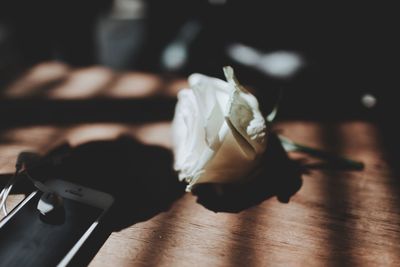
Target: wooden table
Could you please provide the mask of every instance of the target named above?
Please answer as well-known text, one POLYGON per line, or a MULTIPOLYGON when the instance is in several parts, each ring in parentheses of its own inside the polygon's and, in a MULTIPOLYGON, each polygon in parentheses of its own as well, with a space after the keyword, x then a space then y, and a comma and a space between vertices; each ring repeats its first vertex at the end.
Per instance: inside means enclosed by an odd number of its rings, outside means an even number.
MULTIPOLYGON (((49 117, 38 124, 34 121, 6 124, 0 131, 0 178, 2 182, 12 171, 16 156, 21 150, 34 150, 45 154, 67 140, 77 151, 91 141, 93 151, 105 151, 109 156, 121 149, 129 154, 129 144, 143 152, 144 167, 158 168, 161 174, 140 172, 162 185, 148 203, 146 198, 141 202, 126 203, 125 217, 134 216, 119 224, 91 260, 90 266, 329 266, 400 266, 400 207, 398 174, 389 161, 382 132, 374 123, 363 121, 327 122, 303 121, 282 121, 275 124, 275 129, 302 144, 326 149, 362 161, 366 167, 360 171, 328 167, 305 155, 291 153, 289 157, 307 168, 301 177, 302 183, 287 203, 282 202, 273 194, 252 205, 236 210, 215 212, 209 206, 199 203, 197 196, 186 193, 178 186, 178 194, 166 198, 163 177, 172 162, 168 151, 170 147, 170 122, 161 116, 160 121, 153 116, 147 121, 138 120, 104 121, 84 115, 84 119, 76 118, 76 122, 64 120, 60 123, 49 117), (149 203, 163 207, 147 213, 144 207, 149 203), (123 134, 126 142, 113 147, 115 139, 123 134), (134 213, 143 213, 141 217, 135 217, 134 213)), ((5 90, 3 101, 17 105, 20 100, 32 99, 33 104, 42 101, 53 101, 76 102, 94 99, 100 95, 103 102, 121 99, 131 99, 133 104, 139 99, 157 97, 168 102, 185 82, 160 80, 156 75, 133 73, 115 74, 106 69, 97 67, 81 70, 72 70, 60 63, 46 63, 36 67, 5 90)), ((11 201, 15 203, 20 196, 14 195, 11 201)), ((139 165, 131 168, 143 171, 139 165)))

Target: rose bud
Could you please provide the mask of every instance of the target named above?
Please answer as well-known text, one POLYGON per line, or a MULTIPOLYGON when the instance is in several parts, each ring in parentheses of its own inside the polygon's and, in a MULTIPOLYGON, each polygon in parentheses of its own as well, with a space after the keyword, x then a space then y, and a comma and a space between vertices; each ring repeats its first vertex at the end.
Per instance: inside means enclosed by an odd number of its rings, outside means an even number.
POLYGON ((267 132, 266 121, 260 111, 257 99, 242 86, 238 82, 231 67, 224 67, 224 72, 227 82, 200 74, 192 74, 189 78, 189 89, 184 89, 179 92, 175 113, 172 125, 173 148, 175 161, 174 166, 179 175, 179 179, 188 183, 186 191, 190 191, 196 185, 204 183, 211 183, 222 184, 240 182, 245 180, 252 176, 258 166, 267 144, 267 132))

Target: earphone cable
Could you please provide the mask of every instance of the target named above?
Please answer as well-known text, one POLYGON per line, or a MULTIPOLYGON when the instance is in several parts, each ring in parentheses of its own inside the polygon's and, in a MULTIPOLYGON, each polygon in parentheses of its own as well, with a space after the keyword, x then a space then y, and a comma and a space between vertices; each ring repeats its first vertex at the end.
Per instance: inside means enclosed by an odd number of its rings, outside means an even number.
POLYGON ((10 193, 15 183, 17 182, 19 174, 20 174, 21 168, 16 168, 16 170, 14 174, 10 179, 2 190, 0 194, 0 208, 3 212, 4 216, 7 216, 8 213, 7 208, 7 202, 8 196, 10 193))

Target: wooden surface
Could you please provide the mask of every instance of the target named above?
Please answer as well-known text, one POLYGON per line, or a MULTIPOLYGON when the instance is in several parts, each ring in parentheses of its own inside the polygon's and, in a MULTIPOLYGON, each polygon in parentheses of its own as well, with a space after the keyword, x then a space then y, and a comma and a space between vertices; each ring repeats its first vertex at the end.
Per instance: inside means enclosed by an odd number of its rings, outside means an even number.
MULTIPOLYGON (((302 178, 302 185, 287 203, 280 202, 276 196, 267 197, 258 203, 236 212, 215 212, 197 202, 197 197, 187 193, 180 196, 166 209, 137 222, 125 225, 111 234, 92 260, 89 266, 344 266, 400 266, 400 206, 398 177, 395 170, 390 166, 381 130, 371 122, 356 121, 336 122, 284 121, 276 123, 275 128, 299 143, 330 150, 364 162, 366 168, 361 171, 344 170, 316 164, 316 160, 303 155, 292 153, 290 158, 308 167, 302 178)), ((12 172, 16 156, 21 150, 32 150, 45 153, 67 140, 74 148, 94 140, 114 140, 123 133, 146 145, 155 145, 165 150, 170 149, 170 121, 134 122, 80 122, 76 123, 58 124, 53 122, 38 124, 2 126, 0 133, 0 175, 4 180, 5 174, 12 172)), ((124 81, 130 85, 131 97, 135 96, 135 89, 140 82, 140 75, 133 74, 124 81)), ((157 169, 159 162, 156 157, 150 165, 157 169)), ((16 201, 19 196, 13 196, 11 202, 16 201)), ((125 213, 136 212, 128 208, 125 213)))

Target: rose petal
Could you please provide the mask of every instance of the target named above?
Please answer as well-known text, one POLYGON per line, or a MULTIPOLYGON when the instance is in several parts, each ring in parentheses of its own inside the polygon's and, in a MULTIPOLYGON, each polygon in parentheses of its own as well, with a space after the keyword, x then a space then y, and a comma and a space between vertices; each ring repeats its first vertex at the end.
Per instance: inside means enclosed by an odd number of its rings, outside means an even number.
POLYGON ((242 145, 243 152, 251 158, 254 158, 255 156, 264 152, 266 145, 266 123, 259 109, 259 105, 257 99, 242 86, 240 84, 235 76, 232 67, 224 67, 224 72, 229 84, 234 88, 229 101, 226 114, 226 120, 238 142, 242 145), (248 145, 244 143, 247 141, 248 145), (252 149, 249 148, 250 145, 252 149))
POLYGON ((206 135, 206 143, 212 148, 217 146, 220 141, 218 137, 218 133, 224 121, 224 117, 223 110, 226 106, 228 102, 230 93, 233 89, 226 82, 219 79, 209 77, 199 74, 192 74, 189 78, 189 84, 193 90, 200 107, 200 109, 204 114, 204 124, 206 135))
POLYGON ((198 119, 201 115, 199 111, 197 102, 192 90, 184 89, 179 92, 178 97, 178 103, 176 107, 175 116, 172 125, 173 139, 175 150, 175 169, 180 171, 180 177, 181 179, 185 178, 188 174, 193 172, 198 159, 201 155, 204 149, 207 147, 205 143, 198 140, 198 138, 204 140, 204 129, 198 119))
POLYGON ((247 177, 251 170, 258 164, 258 160, 251 159, 244 154, 241 150, 240 144, 238 143, 236 138, 233 136, 232 132, 228 131, 222 144, 216 153, 212 155, 212 159, 208 161, 199 175, 189 183, 187 190, 190 191, 194 185, 202 183, 228 183, 240 181, 247 177))
POLYGON ((255 97, 250 94, 237 91, 235 91, 232 95, 229 108, 227 112, 226 119, 235 137, 242 146, 243 151, 248 157, 253 158, 264 151, 266 146, 265 141, 265 136, 266 124, 264 119, 258 109, 258 103, 255 97))

